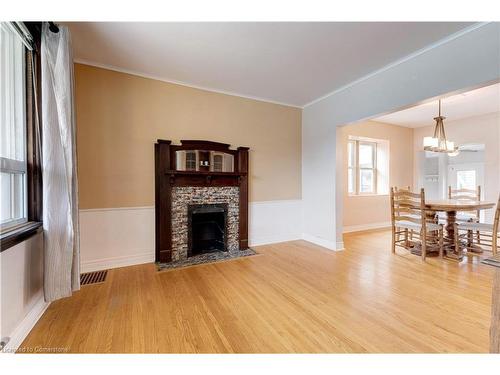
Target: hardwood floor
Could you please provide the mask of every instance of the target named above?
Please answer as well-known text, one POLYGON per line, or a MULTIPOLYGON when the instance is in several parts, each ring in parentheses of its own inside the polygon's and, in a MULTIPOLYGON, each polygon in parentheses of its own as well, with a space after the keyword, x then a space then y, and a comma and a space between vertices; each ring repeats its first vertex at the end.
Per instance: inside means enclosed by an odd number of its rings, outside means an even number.
POLYGON ((23 347, 66 348, 71 352, 259 353, 294 352, 488 352, 491 296, 493 268, 478 263, 477 258, 459 263, 430 257, 424 264, 418 257, 399 250, 397 256, 390 253, 390 231, 379 231, 346 235, 346 251, 332 252, 304 241, 299 241, 256 247, 261 255, 225 262, 157 273, 155 266, 151 264, 111 270, 104 284, 84 287, 72 297, 52 304, 23 343, 23 347))

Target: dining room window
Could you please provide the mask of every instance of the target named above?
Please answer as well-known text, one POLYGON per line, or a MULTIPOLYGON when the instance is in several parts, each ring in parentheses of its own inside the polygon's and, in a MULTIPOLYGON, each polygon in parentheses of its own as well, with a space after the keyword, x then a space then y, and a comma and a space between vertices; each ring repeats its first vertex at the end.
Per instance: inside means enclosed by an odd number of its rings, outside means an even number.
POLYGON ((348 144, 348 193, 353 195, 356 191, 356 141, 349 141, 348 144))
POLYGON ((347 158, 347 187, 349 195, 364 195, 387 194, 388 178, 388 142, 372 140, 365 138, 360 138, 350 137, 348 141, 347 158))
POLYGON ((473 170, 460 170, 456 171, 457 189, 462 189, 475 190, 477 189, 476 174, 476 170, 471 169, 473 170))

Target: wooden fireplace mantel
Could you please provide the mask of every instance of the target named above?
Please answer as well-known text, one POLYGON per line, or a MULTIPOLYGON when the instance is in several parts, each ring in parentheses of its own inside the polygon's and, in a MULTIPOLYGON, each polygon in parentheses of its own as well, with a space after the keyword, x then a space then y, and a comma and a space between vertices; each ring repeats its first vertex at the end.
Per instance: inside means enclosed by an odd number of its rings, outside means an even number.
POLYGON ((181 145, 172 145, 171 141, 158 139, 155 145, 155 262, 170 262, 172 258, 171 198, 172 188, 182 186, 205 187, 239 186, 239 246, 240 250, 248 249, 248 147, 239 147, 234 150, 230 149, 230 144, 201 140, 181 140, 181 145), (221 152, 234 155, 234 172, 199 171, 192 171, 176 170, 176 153, 180 150, 197 150, 221 152))

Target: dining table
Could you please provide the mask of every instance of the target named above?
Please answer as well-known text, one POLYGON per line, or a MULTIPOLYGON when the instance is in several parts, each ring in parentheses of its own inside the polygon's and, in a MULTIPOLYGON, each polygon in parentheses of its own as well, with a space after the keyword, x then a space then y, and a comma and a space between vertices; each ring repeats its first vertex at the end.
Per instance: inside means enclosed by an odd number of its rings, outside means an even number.
POLYGON ((455 246, 454 235, 457 212, 462 211, 475 211, 489 209, 495 207, 495 202, 479 200, 442 199, 438 200, 426 200, 425 204, 427 212, 429 212, 429 217, 435 217, 436 212, 442 212, 446 213, 446 222, 444 234, 445 252, 446 256, 453 259, 460 260, 463 258, 463 253, 455 246))

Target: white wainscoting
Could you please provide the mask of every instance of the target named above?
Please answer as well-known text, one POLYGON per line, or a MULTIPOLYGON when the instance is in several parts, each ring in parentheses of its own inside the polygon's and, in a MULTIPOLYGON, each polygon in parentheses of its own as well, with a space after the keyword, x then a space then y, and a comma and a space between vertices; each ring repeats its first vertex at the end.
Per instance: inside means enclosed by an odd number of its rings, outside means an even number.
MULTIPOLYGON (((154 262, 154 237, 155 229, 154 207, 134 207, 91 209, 80 209, 80 245, 81 271, 86 272, 154 262)), ((249 207, 249 245, 252 246, 301 239, 301 200, 284 200, 277 201, 250 202, 249 207)))
POLYGON ((301 200, 281 200, 275 201, 250 202, 249 207, 249 246, 255 246, 301 239, 302 225, 302 213, 301 200))
POLYGON ((80 210, 80 247, 81 273, 145 263, 154 262, 154 226, 155 222, 154 213, 154 207, 130 207, 126 208, 109 208, 80 210))

